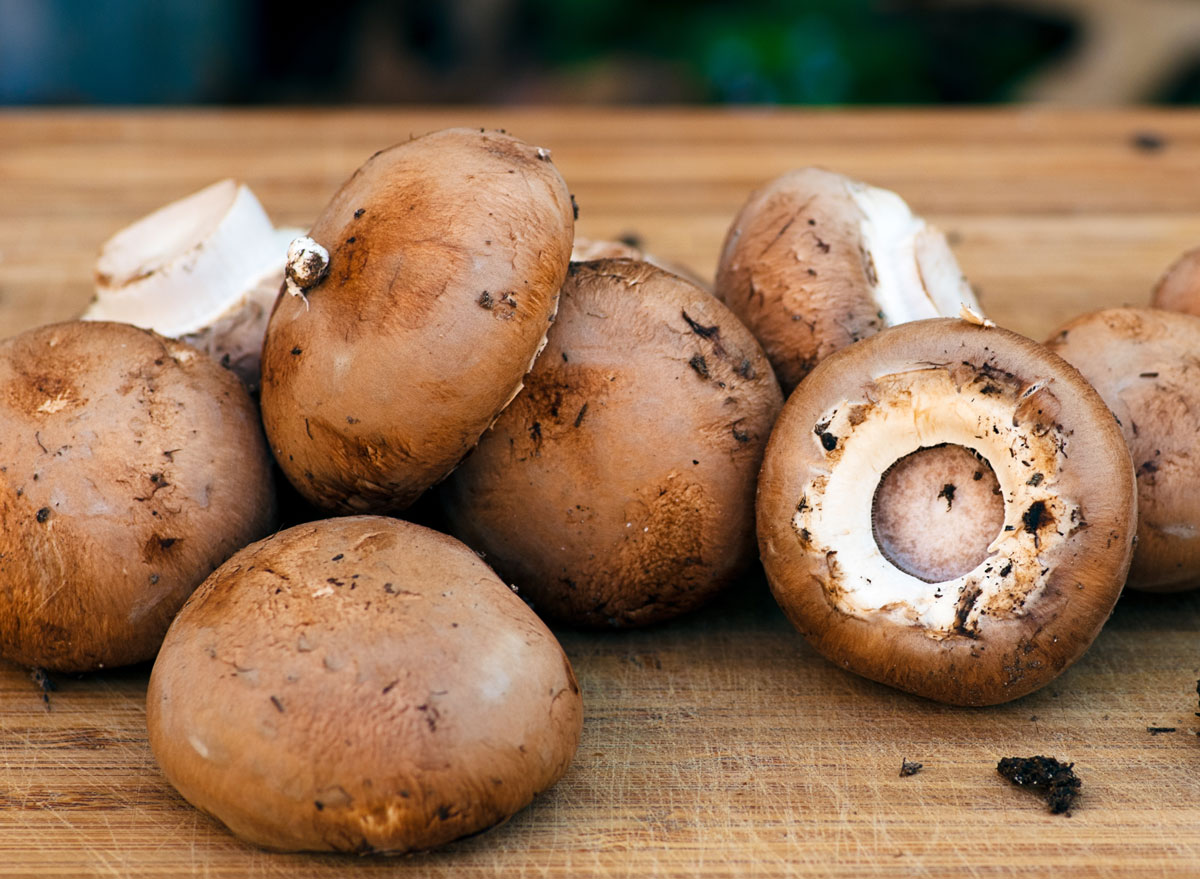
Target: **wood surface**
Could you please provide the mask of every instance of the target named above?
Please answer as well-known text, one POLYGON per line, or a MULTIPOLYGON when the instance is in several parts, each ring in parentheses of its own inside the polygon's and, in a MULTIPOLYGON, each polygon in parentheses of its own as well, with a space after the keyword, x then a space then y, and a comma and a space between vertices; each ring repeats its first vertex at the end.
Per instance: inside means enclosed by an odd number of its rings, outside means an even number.
MULTIPOLYGON (((856 678, 823 661, 790 629, 758 578, 749 578, 712 606, 670 625, 627 633, 559 633, 581 681, 588 716, 578 757, 563 781, 503 827, 432 853, 395 859, 277 855, 248 848, 180 799, 156 770, 143 730, 147 667, 58 679, 48 709, 27 671, 0 665, 0 876, 608 876, 1200 876, 1200 748, 1195 687, 1200 674, 1200 595, 1126 596, 1086 657, 1047 689, 1006 706, 974 710, 941 706, 856 678), (1001 756, 1046 754, 1077 763, 1084 799, 1071 817, 1051 816, 1037 798, 1000 780, 993 767, 1001 756), (904 758, 925 764, 915 777, 898 777, 904 758)), ((1200 243, 1200 114, 1150 111, 1068 113, 1042 109, 943 112, 615 111, 490 108, 410 111, 0 113, 0 336, 75 315, 88 300, 94 255, 104 239, 142 214, 226 175, 247 180, 278 224, 308 225, 340 182, 374 150, 451 123, 501 127, 549 149, 581 205, 580 233, 598 238, 636 231, 652 251, 711 275, 727 223, 753 186, 790 167, 820 164, 898 191, 947 231, 991 318, 1038 338, 1081 310, 1146 300, 1153 281, 1178 253, 1200 243)))

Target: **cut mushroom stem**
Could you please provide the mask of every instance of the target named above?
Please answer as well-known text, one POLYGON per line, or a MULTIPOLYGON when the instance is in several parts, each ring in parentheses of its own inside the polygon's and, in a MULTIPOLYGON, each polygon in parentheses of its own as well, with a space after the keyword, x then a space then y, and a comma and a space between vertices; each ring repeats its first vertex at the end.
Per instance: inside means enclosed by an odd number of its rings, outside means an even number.
POLYGON ((289 294, 303 298, 307 304, 306 291, 318 285, 329 272, 330 255, 327 249, 310 237, 302 236, 291 242, 287 251, 287 260, 285 268, 287 290, 289 294))
POLYGON ((235 371, 251 388, 258 384, 259 354, 269 312, 282 284, 288 242, 297 236, 296 229, 276 229, 248 186, 227 178, 155 211, 114 235, 103 246, 96 265, 94 300, 82 316, 84 320, 102 320, 129 323, 189 342, 235 371))

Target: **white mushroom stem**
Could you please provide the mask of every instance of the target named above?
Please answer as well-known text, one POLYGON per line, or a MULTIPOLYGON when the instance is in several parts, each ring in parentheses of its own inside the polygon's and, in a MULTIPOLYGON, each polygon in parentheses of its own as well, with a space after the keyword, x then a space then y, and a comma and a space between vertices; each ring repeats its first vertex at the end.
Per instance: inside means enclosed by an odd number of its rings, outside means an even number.
POLYGON ((892 325, 928 318, 957 316, 963 304, 976 313, 982 313, 979 305, 942 233, 914 214, 903 199, 891 191, 848 180, 846 189, 862 212, 861 231, 866 260, 873 269, 873 296, 886 323, 892 325))
POLYGON ((116 234, 103 245, 96 266, 96 296, 81 318, 129 323, 195 344, 236 370, 250 386, 257 382, 259 349, 268 314, 282 284, 288 242, 296 236, 298 229, 276 229, 249 187, 227 178, 151 213, 116 234))

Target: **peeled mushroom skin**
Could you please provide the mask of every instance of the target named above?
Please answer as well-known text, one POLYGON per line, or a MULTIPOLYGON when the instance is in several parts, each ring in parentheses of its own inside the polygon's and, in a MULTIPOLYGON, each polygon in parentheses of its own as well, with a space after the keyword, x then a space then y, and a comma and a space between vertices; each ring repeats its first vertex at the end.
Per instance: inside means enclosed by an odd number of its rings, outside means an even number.
POLYGON ((281 297, 271 317, 263 350, 262 414, 271 446, 286 476, 313 505, 339 513, 400 511, 455 467, 518 390, 551 325, 568 263, 574 229, 571 196, 546 151, 495 131, 450 128, 378 152, 337 192, 309 234, 329 254, 327 272, 319 282, 281 297))
POLYGON ((564 775, 579 741, 583 717, 580 692, 569 663, 552 634, 476 555, 453 538, 395 519, 367 516, 318 521, 286 530, 238 552, 199 588, 173 623, 154 666, 146 699, 150 744, 163 773, 187 800, 251 843, 281 851, 403 852, 430 848, 479 831, 510 817, 564 775))
POLYGON ((275 505, 271 465, 255 407, 237 378, 187 345, 129 325, 103 322, 72 322, 37 328, 0 343, 0 656, 17 663, 61 671, 84 671, 152 658, 175 612, 195 587, 229 555, 274 527, 275 505))
POLYGON ((970 705, 996 704, 1030 693, 1058 675, 1080 656, 1098 633, 1119 595, 1131 557, 1137 509, 1132 467, 1118 426, 1101 399, 1073 367, 1032 341, 1002 329, 938 318, 892 328, 824 359, 789 398, 769 442, 759 483, 757 515, 761 557, 773 592, 794 626, 828 659, 861 675, 939 701, 970 705), (900 510, 879 507, 899 500, 900 510))
POLYGON ((1046 346, 1080 370, 1114 412, 1130 450, 1137 481, 1139 516, 1137 542, 1128 580, 1129 587, 1153 592, 1173 592, 1200 587, 1200 462, 1195 455, 1200 429, 1200 316, 1145 308, 1114 308, 1088 314, 1073 320, 1052 335, 1046 346))
POLYGON ((717 272, 715 293, 747 325, 763 345, 786 394, 817 364, 831 353, 890 326, 913 320, 957 315, 962 305, 981 311, 942 233, 915 216, 898 195, 822 169, 809 167, 783 174, 752 194, 736 216, 726 236, 717 272))
POLYGON ((708 599, 753 561, 754 551, 753 503, 755 479, 770 428, 783 400, 761 346, 724 306, 693 284, 641 261, 605 260, 572 264, 556 322, 524 389, 441 490, 452 532, 485 556, 541 614, 584 626, 642 625, 677 616, 708 599))

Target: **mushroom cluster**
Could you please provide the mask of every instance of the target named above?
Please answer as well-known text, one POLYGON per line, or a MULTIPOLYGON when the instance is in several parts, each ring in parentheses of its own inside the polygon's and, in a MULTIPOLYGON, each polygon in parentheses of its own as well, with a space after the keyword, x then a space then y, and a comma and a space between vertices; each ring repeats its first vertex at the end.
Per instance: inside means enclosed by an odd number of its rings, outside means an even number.
MULTIPOLYGON (((539 616, 581 627, 651 626, 695 609, 743 575, 758 555, 782 611, 826 658, 855 673, 943 703, 985 706, 1021 697, 1058 676, 1091 645, 1125 585, 1159 592, 1200 585, 1200 510, 1191 448, 1200 426, 1200 316, 1148 309, 1113 309, 1073 320, 1042 345, 986 321, 944 237, 895 194, 818 168, 790 171, 753 193, 727 232, 714 287, 628 243, 577 239, 575 201, 546 150, 499 131, 459 128, 436 132, 375 153, 334 195, 306 235, 276 230, 246 186, 225 180, 142 219, 103 245, 88 320, 39 328, 0 343, 0 656, 35 667, 79 671, 155 658, 146 717, 155 758, 182 796, 244 839, 269 849, 396 853, 431 848, 504 821, 565 774, 582 733, 582 696, 568 658, 539 616), (273 467, 326 518, 278 531, 273 467), (393 517, 427 496, 453 537, 393 517)), ((1154 304, 1200 314, 1200 259, 1193 251, 1160 282, 1154 304)))

